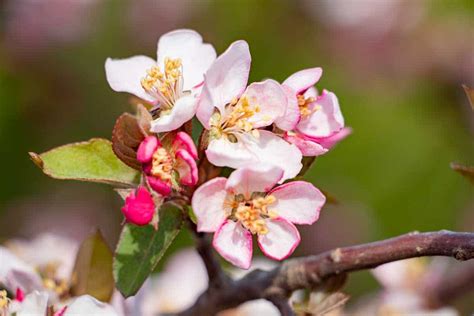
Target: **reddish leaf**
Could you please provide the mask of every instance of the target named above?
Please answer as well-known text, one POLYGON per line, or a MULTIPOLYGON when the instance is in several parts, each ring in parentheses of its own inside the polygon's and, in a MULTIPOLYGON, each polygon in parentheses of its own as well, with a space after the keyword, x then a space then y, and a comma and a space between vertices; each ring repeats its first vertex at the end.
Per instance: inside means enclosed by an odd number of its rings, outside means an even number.
POLYGON ((474 89, 469 87, 465 85, 462 85, 462 86, 464 89, 471 106, 474 111, 474 89))
POLYGON ((116 121, 112 134, 112 144, 113 150, 117 157, 129 166, 137 170, 141 170, 141 165, 136 158, 136 154, 138 147, 145 136, 138 122, 137 118, 133 115, 128 113, 124 113, 116 121))
POLYGON ((462 175, 466 177, 470 182, 474 184, 474 166, 467 166, 456 163, 451 163, 451 168, 462 175))

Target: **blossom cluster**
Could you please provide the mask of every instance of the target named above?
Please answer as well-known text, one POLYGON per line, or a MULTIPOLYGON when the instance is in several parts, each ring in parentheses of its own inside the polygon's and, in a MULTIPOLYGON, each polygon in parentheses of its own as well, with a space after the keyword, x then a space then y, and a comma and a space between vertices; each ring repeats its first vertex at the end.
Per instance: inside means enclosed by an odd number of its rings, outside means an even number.
POLYGON ((198 231, 214 233, 213 246, 226 260, 241 268, 249 269, 252 256, 252 241, 255 234, 259 246, 268 257, 279 260, 289 257, 299 243, 300 236, 294 224, 313 224, 325 202, 325 196, 309 182, 295 180, 303 166, 303 158, 322 155, 351 132, 346 128, 336 95, 324 89, 319 93, 314 87, 323 73, 319 67, 298 71, 281 83, 271 79, 248 84, 252 56, 247 42, 240 40, 233 43, 218 57, 212 45, 205 43, 199 34, 191 30, 175 30, 159 38, 156 60, 145 56, 138 56, 122 59, 107 59, 105 66, 107 80, 114 91, 131 93, 142 99, 150 114, 149 129, 136 150, 136 159, 141 166, 142 180, 138 188, 128 193, 122 211, 127 221, 137 225, 158 224, 157 211, 162 201, 187 198, 194 212, 198 231), (204 169, 205 162, 218 170, 234 169, 226 179, 218 172, 211 177, 204 169), (202 125, 202 132, 197 144, 189 134, 193 123, 202 125))

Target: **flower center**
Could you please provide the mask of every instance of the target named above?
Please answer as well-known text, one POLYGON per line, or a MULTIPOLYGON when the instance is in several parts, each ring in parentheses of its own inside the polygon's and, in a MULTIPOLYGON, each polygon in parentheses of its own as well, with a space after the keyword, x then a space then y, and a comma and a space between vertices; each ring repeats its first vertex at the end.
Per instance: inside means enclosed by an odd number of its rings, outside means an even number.
POLYGON ((166 182, 171 181, 172 177, 173 165, 173 160, 168 152, 165 148, 161 147, 154 152, 152 159, 152 163, 151 174, 156 177, 157 177, 166 182))
POLYGON ((5 290, 0 290, 0 312, 2 308, 3 309, 7 308, 10 302, 10 300, 7 295, 7 291, 5 290))
POLYGON ((141 85, 146 92, 158 100, 160 104, 160 108, 164 111, 170 110, 173 106, 176 100, 181 96, 182 90, 182 67, 181 58, 173 59, 166 57, 164 64, 164 71, 161 70, 159 66, 154 66, 147 71, 147 75, 141 80, 141 85))
POLYGON ((314 102, 316 98, 312 97, 305 98, 304 95, 300 94, 297 97, 298 104, 301 115, 304 118, 309 116, 316 111, 320 109, 319 105, 314 106, 313 109, 309 109, 310 104, 314 102))
POLYGON ((67 293, 69 289, 69 285, 68 281, 64 279, 60 279, 56 277, 57 273, 60 263, 56 262, 50 262, 37 268, 38 271, 42 279, 43 285, 46 289, 53 291, 60 296, 61 296, 67 293))
POLYGON ((272 195, 262 196, 259 194, 253 194, 257 196, 247 200, 241 195, 234 196, 234 200, 227 203, 232 210, 232 217, 239 222, 253 234, 263 235, 268 233, 268 229, 265 220, 269 218, 276 218, 278 215, 273 211, 268 210, 268 206, 276 201, 276 198, 272 195))
POLYGON ((258 137, 258 131, 254 129, 253 124, 248 120, 254 115, 260 111, 260 106, 257 104, 252 104, 245 95, 239 99, 233 99, 226 107, 226 114, 223 118, 220 113, 216 112, 212 115, 210 120, 211 132, 211 137, 218 138, 222 136, 227 136, 229 140, 235 142, 237 140, 233 134, 240 133, 247 133, 251 132, 253 136, 258 137))

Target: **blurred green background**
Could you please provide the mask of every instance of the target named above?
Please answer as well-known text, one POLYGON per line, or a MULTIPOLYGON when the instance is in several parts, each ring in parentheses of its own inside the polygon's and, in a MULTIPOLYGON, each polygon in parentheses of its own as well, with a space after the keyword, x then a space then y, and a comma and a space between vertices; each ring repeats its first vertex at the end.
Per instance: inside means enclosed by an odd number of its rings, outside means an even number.
MULTIPOLYGON (((44 231, 56 232, 80 239, 95 226, 102 227, 111 245, 116 241, 121 222, 120 199, 108 186, 57 181, 47 178, 29 160, 27 151, 41 152, 62 144, 97 137, 109 138, 116 117, 122 112, 130 110, 128 95, 112 92, 105 79, 104 64, 106 57, 122 58, 138 54, 156 56, 156 40, 163 33, 176 28, 191 28, 196 30, 221 53, 233 40, 244 39, 249 42, 253 59, 251 74, 252 82, 271 77, 281 82, 294 72, 307 67, 321 66, 325 70, 317 89, 327 88, 337 94, 348 126, 353 128, 354 133, 324 157, 319 157, 306 178, 336 198, 338 203, 324 208, 320 221, 310 228, 304 228, 303 241, 296 254, 317 253, 328 248, 376 240, 415 230, 423 231, 445 229, 474 231, 474 190, 465 179, 450 169, 450 161, 474 164, 474 118, 460 84, 474 85, 474 6, 471 0, 388 0, 382 1, 324 0, 207 0, 167 1, 45 0, 41 1, 9 0, 0 2, 0 139, 1 146, 0 239, 16 236, 30 237, 44 231)), ((348 287, 352 294, 374 286, 368 274, 361 274, 348 287)), ((188 243, 190 238, 182 237, 181 244, 188 243)))

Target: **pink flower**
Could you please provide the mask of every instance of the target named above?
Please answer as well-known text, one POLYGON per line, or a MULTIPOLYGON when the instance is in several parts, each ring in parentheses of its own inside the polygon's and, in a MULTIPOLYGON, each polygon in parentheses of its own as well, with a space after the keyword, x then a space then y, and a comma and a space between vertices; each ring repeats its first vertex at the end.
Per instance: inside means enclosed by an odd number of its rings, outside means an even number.
POLYGON ((297 147, 289 143, 265 128, 273 124, 276 119, 285 113, 287 101, 283 88, 274 80, 267 80, 247 86, 251 60, 248 44, 244 41, 236 41, 220 56, 216 60, 206 73, 205 79, 196 114, 201 123, 209 132, 209 145, 206 151, 207 158, 213 165, 239 168, 254 164, 276 165, 285 171, 281 181, 294 177, 298 174, 302 166, 301 162, 302 156, 297 147))
POLYGON ((107 80, 114 91, 131 93, 159 107, 156 118, 151 125, 151 131, 158 133, 175 130, 191 119, 195 114, 197 105, 196 98, 200 91, 200 87, 204 79, 203 75, 216 58, 216 53, 212 45, 203 43, 202 37, 196 32, 192 30, 177 30, 165 34, 159 39, 157 53, 157 60, 141 55, 123 59, 107 59, 105 65, 107 80))
POLYGON ((285 131, 284 138, 298 147, 304 156, 317 156, 325 153, 338 142, 350 134, 351 130, 344 127, 344 119, 340 110, 338 100, 334 93, 324 90, 319 96, 314 86, 320 78, 322 74, 322 68, 312 68, 297 72, 286 79, 282 84, 288 99, 288 105, 285 113, 276 120, 275 124, 281 129, 285 131))
POLYGON ((149 224, 152 220, 155 212, 155 204, 152 196, 148 190, 144 186, 139 186, 135 193, 133 190, 125 200, 125 204, 122 209, 122 213, 123 213, 128 222, 141 226, 149 224))
POLYGON ((162 144, 156 136, 149 136, 143 140, 138 149, 137 154, 137 160, 143 164, 143 168, 149 184, 155 191, 164 196, 171 194, 173 183, 177 182, 179 176, 179 183, 188 186, 194 186, 198 180, 198 171, 196 162, 197 156, 197 150, 191 137, 184 132, 178 132, 171 141, 167 141, 162 144))
POLYGON ((228 179, 220 177, 211 180, 205 183, 197 189, 192 198, 192 206, 197 218, 197 230, 201 232, 214 232, 213 246, 228 261, 241 268, 248 269, 251 263, 252 253, 252 234, 257 235, 258 243, 265 255, 276 260, 283 260, 291 254, 300 242, 300 235, 294 224, 312 224, 318 219, 320 211, 325 202, 325 196, 310 183, 302 181, 290 182, 273 188, 282 178, 284 171, 277 167, 252 167, 242 168, 233 172, 228 179))

